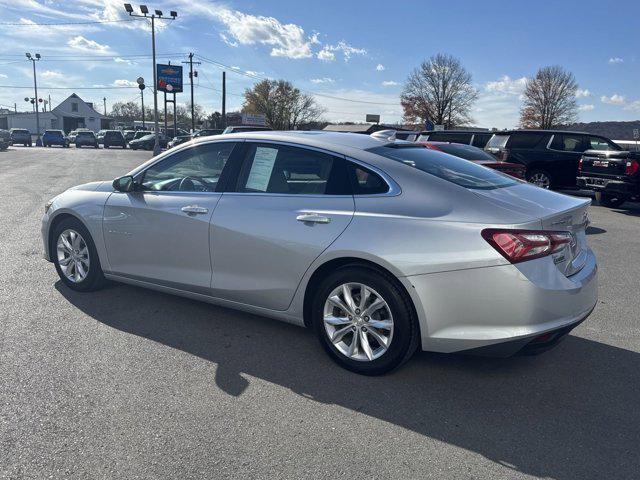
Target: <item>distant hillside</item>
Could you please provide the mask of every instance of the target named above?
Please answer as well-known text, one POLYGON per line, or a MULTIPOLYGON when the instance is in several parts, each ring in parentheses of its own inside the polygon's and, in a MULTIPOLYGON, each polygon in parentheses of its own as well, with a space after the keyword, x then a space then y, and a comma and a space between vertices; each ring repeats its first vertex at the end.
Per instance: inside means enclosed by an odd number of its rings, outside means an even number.
POLYGON ((602 135, 611 139, 622 140, 633 140, 633 129, 640 129, 640 120, 635 121, 606 121, 600 122, 578 123, 565 127, 569 130, 582 131, 602 135))

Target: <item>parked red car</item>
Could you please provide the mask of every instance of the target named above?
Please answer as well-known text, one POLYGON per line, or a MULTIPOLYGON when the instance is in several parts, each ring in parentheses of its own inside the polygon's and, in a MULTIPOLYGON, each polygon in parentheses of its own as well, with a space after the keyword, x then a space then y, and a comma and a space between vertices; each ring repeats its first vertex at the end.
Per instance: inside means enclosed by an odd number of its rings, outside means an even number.
POLYGON ((520 164, 505 162, 499 160, 491 154, 479 148, 470 145, 444 142, 426 141, 424 142, 418 142, 427 148, 444 152, 499 171, 519 179, 525 180, 526 167, 520 164))

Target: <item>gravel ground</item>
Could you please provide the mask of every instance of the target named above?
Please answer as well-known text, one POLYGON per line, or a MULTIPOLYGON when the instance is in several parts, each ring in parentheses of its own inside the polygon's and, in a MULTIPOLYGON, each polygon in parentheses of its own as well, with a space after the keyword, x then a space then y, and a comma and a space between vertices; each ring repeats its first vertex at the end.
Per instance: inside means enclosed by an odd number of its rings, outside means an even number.
POLYGON ((630 203, 619 209, 591 207, 590 243, 598 255, 600 270, 600 301, 593 315, 555 349, 537 357, 494 359, 420 353, 400 371, 378 379, 356 376, 337 367, 325 356, 310 331, 267 319, 116 283, 95 294, 79 294, 66 289, 41 254, 40 221, 45 201, 70 186, 92 180, 111 179, 150 158, 149 152, 26 148, 14 147, 0 156, 0 478, 354 478, 627 479, 638 478, 640 470, 640 205, 630 203))

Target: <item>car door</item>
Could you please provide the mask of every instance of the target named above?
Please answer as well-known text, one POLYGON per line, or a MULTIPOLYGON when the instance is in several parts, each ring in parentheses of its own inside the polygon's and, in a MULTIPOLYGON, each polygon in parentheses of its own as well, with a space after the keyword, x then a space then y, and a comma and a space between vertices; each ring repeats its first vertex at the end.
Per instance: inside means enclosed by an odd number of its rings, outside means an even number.
POLYGON ((233 190, 223 194, 212 218, 212 256, 213 262, 212 290, 214 296, 250 305, 281 311, 288 308, 303 275, 314 260, 346 229, 354 214, 354 202, 342 157, 327 152, 272 142, 259 142, 247 140, 243 145, 243 163, 233 190))
POLYGON ((106 202, 103 220, 103 229, 108 258, 112 273, 181 289, 210 294, 211 266, 209 238, 211 217, 221 196, 218 190, 219 179, 236 144, 232 142, 215 142, 188 147, 163 158, 135 176, 137 191, 128 193, 114 192, 106 202))
POLYGON ((576 185, 576 179, 578 171, 578 164, 583 152, 586 150, 585 139, 584 135, 576 133, 559 133, 554 135, 549 145, 549 149, 553 152, 553 172, 549 171, 554 177, 554 182, 556 186, 563 186, 572 187, 576 185))

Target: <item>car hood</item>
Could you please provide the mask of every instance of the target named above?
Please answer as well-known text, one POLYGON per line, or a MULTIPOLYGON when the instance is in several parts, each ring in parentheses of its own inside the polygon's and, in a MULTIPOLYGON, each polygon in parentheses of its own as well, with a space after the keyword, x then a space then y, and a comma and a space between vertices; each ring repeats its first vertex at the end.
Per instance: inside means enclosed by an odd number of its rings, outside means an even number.
POLYGON ((112 181, 94 181, 96 182, 91 182, 69 188, 68 190, 79 191, 77 190, 84 191, 88 191, 92 192, 99 191, 113 191, 112 181))
POLYGON ((520 215, 527 215, 542 220, 546 226, 546 220, 555 218, 563 212, 574 212, 581 214, 591 202, 591 199, 578 198, 544 189, 527 183, 518 183, 517 185, 489 190, 472 190, 475 194, 481 197, 494 206, 509 210, 520 215))

